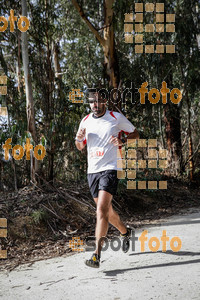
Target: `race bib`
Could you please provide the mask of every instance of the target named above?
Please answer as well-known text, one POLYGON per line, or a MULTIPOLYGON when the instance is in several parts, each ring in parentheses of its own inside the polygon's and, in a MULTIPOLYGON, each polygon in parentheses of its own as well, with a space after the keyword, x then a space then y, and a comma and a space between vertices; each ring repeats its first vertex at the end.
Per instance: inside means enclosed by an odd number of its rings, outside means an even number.
POLYGON ((90 149, 89 156, 90 158, 97 159, 102 158, 104 155, 104 148, 100 147, 93 147, 90 149))

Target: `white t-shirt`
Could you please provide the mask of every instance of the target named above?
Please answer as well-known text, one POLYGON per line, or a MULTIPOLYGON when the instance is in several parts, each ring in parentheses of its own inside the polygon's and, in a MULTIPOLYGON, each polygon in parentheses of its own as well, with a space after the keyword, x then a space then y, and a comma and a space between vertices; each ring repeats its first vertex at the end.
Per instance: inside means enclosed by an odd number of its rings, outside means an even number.
POLYGON ((126 134, 133 132, 135 128, 132 124, 126 117, 121 114, 117 112, 106 110, 105 114, 101 117, 95 118, 92 113, 83 118, 79 126, 79 130, 85 128, 86 130, 86 138, 84 142, 87 146, 88 164, 87 174, 100 172, 106 170, 117 170, 117 152, 118 146, 115 146, 111 143, 109 143, 111 136, 114 136, 120 138, 122 131, 126 134))

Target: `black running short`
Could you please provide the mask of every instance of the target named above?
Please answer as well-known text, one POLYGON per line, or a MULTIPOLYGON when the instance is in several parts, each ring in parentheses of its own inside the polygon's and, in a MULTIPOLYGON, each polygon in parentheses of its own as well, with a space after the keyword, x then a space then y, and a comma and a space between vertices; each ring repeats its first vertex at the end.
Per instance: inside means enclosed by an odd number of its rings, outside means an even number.
POLYGON ((117 177, 117 170, 106 170, 101 172, 95 173, 91 173, 87 175, 89 187, 93 198, 97 198, 99 190, 103 190, 108 192, 113 195, 115 195, 117 191, 117 187, 119 179, 117 177))

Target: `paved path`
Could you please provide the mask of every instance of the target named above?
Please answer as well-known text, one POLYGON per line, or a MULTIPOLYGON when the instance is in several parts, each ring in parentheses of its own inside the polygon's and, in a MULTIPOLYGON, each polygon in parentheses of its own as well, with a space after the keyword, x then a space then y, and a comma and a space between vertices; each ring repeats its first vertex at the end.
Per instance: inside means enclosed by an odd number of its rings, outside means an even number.
POLYGON ((18 267, 9 273, 3 270, 0 274, 0 299, 4 300, 39 299, 73 300, 84 299, 90 300, 103 299, 103 300, 134 299, 148 300, 153 299, 182 299, 187 300, 196 299, 200 300, 200 210, 195 213, 179 216, 168 219, 160 225, 152 226, 136 230, 135 235, 138 238, 144 230, 148 230, 148 240, 145 244, 145 252, 141 252, 139 240, 137 241, 135 251, 130 250, 127 254, 122 253, 121 250, 116 252, 111 250, 110 245, 107 251, 102 253, 102 261, 100 269, 93 269, 85 266, 84 260, 90 256, 92 252, 83 252, 69 256, 50 259, 37 262, 30 266, 24 265, 18 267), (154 236, 160 239, 162 235, 162 230, 166 230, 167 235, 171 240, 174 236, 178 236, 182 242, 182 249, 178 252, 173 252, 170 248, 170 243, 167 241, 167 252, 162 252, 162 243, 158 252, 153 252, 148 249, 148 242, 150 237, 154 236))

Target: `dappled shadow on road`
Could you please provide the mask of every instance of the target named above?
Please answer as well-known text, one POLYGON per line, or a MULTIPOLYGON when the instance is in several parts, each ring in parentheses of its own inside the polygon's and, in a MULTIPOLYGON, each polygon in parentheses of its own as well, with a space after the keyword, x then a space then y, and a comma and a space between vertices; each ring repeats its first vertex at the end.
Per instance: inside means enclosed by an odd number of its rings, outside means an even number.
POLYGON ((167 220, 162 220, 158 221, 155 223, 143 223, 142 225, 143 227, 148 226, 154 227, 161 226, 170 226, 185 225, 196 224, 200 223, 200 212, 196 213, 195 211, 191 216, 186 215, 180 216, 178 220, 173 221, 167 220))
POLYGON ((134 271, 143 269, 147 269, 163 267, 178 266, 190 264, 193 264, 200 263, 200 259, 195 259, 197 260, 191 260, 178 262, 174 262, 159 264, 150 265, 144 266, 140 266, 132 268, 119 269, 107 271, 103 271, 103 273, 107 276, 117 276, 118 274, 122 274, 129 271, 134 271))
POLYGON ((180 222, 175 221, 177 222, 170 222, 170 221, 166 223, 163 223, 160 225, 164 226, 168 226, 181 225, 196 224, 200 223, 200 220, 188 220, 186 221, 180 220, 180 222))
MULTIPOLYGON (((181 251, 175 252, 171 250, 167 250, 167 251, 162 253, 166 254, 170 254, 180 256, 193 256, 200 255, 200 252, 183 251, 181 251)), ((161 252, 163 251, 158 251, 161 252)))
POLYGON ((159 251, 153 252, 151 251, 147 252, 133 253, 128 256, 138 255, 136 256, 140 255, 145 254, 154 254, 154 255, 158 253, 169 254, 180 256, 191 256, 200 255, 200 252, 183 251, 181 251, 175 252, 171 250, 166 250, 168 251, 164 252, 160 250, 159 251))

